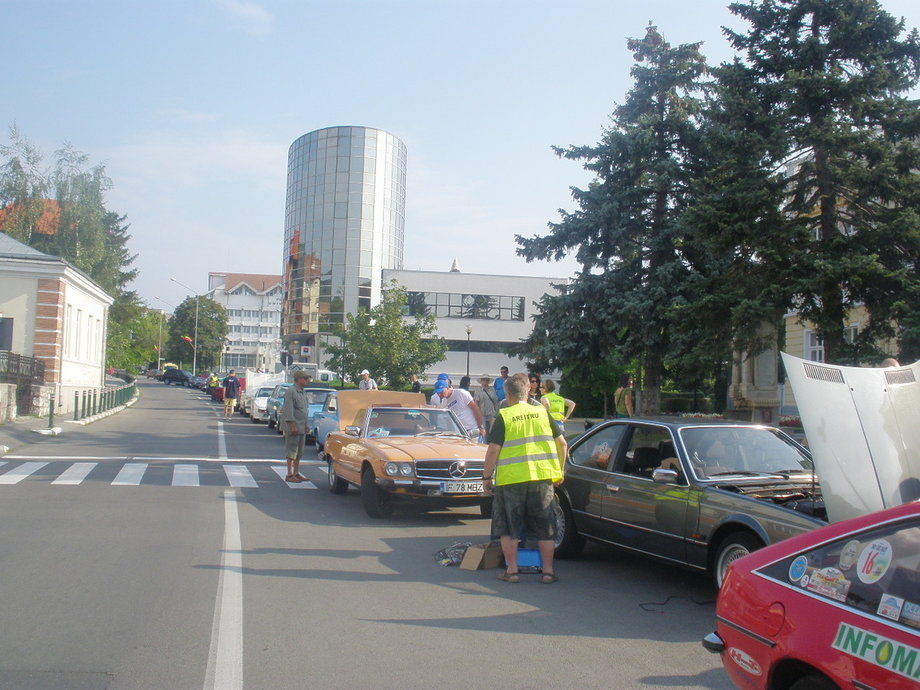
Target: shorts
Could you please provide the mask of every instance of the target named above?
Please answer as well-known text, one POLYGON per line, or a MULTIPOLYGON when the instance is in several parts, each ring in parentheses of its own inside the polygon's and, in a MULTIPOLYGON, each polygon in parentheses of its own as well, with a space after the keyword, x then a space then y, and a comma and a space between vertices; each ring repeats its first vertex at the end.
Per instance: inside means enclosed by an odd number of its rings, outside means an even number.
POLYGON ((226 407, 235 408, 237 400, 236 398, 226 398, 225 396, 224 401, 224 406, 226 407))
POLYGON ((539 541, 552 540, 556 534, 556 528, 553 505, 554 489, 552 480, 541 480, 498 486, 494 488, 491 537, 511 536, 520 539, 531 538, 539 541))
POLYGON ((302 434, 292 434, 285 432, 284 436, 285 442, 285 456, 287 459, 298 460, 301 458, 304 450, 306 436, 302 434))

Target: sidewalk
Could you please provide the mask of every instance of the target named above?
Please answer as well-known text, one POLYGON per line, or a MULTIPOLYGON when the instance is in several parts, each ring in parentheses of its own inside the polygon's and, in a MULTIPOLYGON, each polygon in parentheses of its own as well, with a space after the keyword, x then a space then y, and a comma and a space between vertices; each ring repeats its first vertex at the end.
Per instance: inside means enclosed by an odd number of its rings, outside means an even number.
POLYGON ((52 430, 48 430, 48 416, 24 416, 0 425, 0 459, 4 455, 13 451, 18 447, 38 442, 44 436, 53 436, 69 433, 80 429, 88 424, 116 413, 132 405, 138 400, 138 395, 126 404, 74 423, 72 413, 68 415, 55 415, 52 430))

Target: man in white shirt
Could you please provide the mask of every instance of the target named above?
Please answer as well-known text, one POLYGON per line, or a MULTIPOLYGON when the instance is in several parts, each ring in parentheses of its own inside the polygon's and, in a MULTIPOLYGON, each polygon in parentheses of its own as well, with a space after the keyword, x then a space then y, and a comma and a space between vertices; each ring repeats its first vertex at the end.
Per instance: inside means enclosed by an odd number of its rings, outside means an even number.
POLYGON ((475 439, 484 436, 485 432, 481 411, 469 392, 462 389, 453 389, 447 380, 439 379, 436 383, 431 401, 436 406, 452 410, 466 430, 469 435, 475 439))
POLYGON ((361 373, 361 379, 358 384, 358 390, 377 390, 378 388, 376 381, 370 377, 370 373, 367 369, 363 369, 361 373))

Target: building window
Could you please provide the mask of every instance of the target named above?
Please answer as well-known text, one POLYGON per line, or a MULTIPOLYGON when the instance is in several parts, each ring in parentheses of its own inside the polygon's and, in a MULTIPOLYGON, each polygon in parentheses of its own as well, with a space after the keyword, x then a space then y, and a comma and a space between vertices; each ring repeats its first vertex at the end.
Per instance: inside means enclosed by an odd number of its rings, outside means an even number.
POLYGON ((815 332, 806 328, 804 335, 805 342, 804 353, 804 359, 817 362, 824 362, 824 353, 823 340, 817 336, 815 332))
POLYGON ((403 312, 411 316, 419 315, 424 316, 431 314, 439 318, 460 318, 470 320, 524 321, 524 296, 502 296, 481 294, 426 292, 411 291, 407 293, 408 300, 403 312))
POLYGON ((81 358, 82 338, 82 309, 77 309, 75 324, 76 328, 76 331, 74 335, 74 350, 73 354, 74 358, 79 360, 81 358))
POLYGON ((64 352, 65 356, 70 357, 72 352, 72 343, 73 315, 72 313, 73 309, 71 303, 66 306, 64 330, 64 352))

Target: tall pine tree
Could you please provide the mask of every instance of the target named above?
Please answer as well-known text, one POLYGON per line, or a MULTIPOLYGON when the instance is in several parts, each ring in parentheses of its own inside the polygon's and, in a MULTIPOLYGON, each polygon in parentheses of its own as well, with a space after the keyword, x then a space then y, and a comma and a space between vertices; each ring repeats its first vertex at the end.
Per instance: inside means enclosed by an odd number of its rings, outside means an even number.
MULTIPOLYGON (((920 45, 916 31, 905 35, 903 23, 882 10, 876 0, 762 0, 731 4, 731 11, 751 23, 748 32, 725 31, 734 47, 743 54, 744 65, 734 68, 735 85, 741 89, 734 98, 756 98, 755 112, 767 115, 758 123, 766 127, 763 141, 766 166, 781 173, 785 185, 781 199, 782 217, 754 248, 765 255, 777 251, 775 284, 780 286, 803 320, 812 324, 823 341, 826 361, 851 364, 878 356, 878 340, 894 336, 920 306, 920 289, 916 269, 920 247, 915 174, 919 167, 917 104, 904 96, 917 82, 920 65, 920 45), (855 341, 846 335, 845 327, 849 309, 864 304, 870 316, 855 341)), ((743 112, 735 127, 745 127, 743 112)))
POLYGON ((708 68, 697 43, 672 47, 652 24, 642 39, 630 39, 627 44, 636 61, 631 71, 635 83, 624 104, 616 108, 611 125, 597 145, 556 150, 560 156, 579 161, 597 177, 586 189, 573 189, 573 196, 580 210, 562 214, 562 221, 550 225, 550 234, 544 237, 518 238, 518 253, 528 259, 560 258, 574 252, 583 268, 562 295, 544 298, 531 343, 553 364, 581 361, 585 367, 608 367, 610 351, 615 349, 623 360, 637 361, 642 370, 642 413, 657 413, 660 406, 660 390, 666 357, 672 347, 675 319, 686 301, 684 292, 688 266, 683 256, 684 234, 682 215, 687 206, 694 148, 698 145, 701 81, 708 68))

